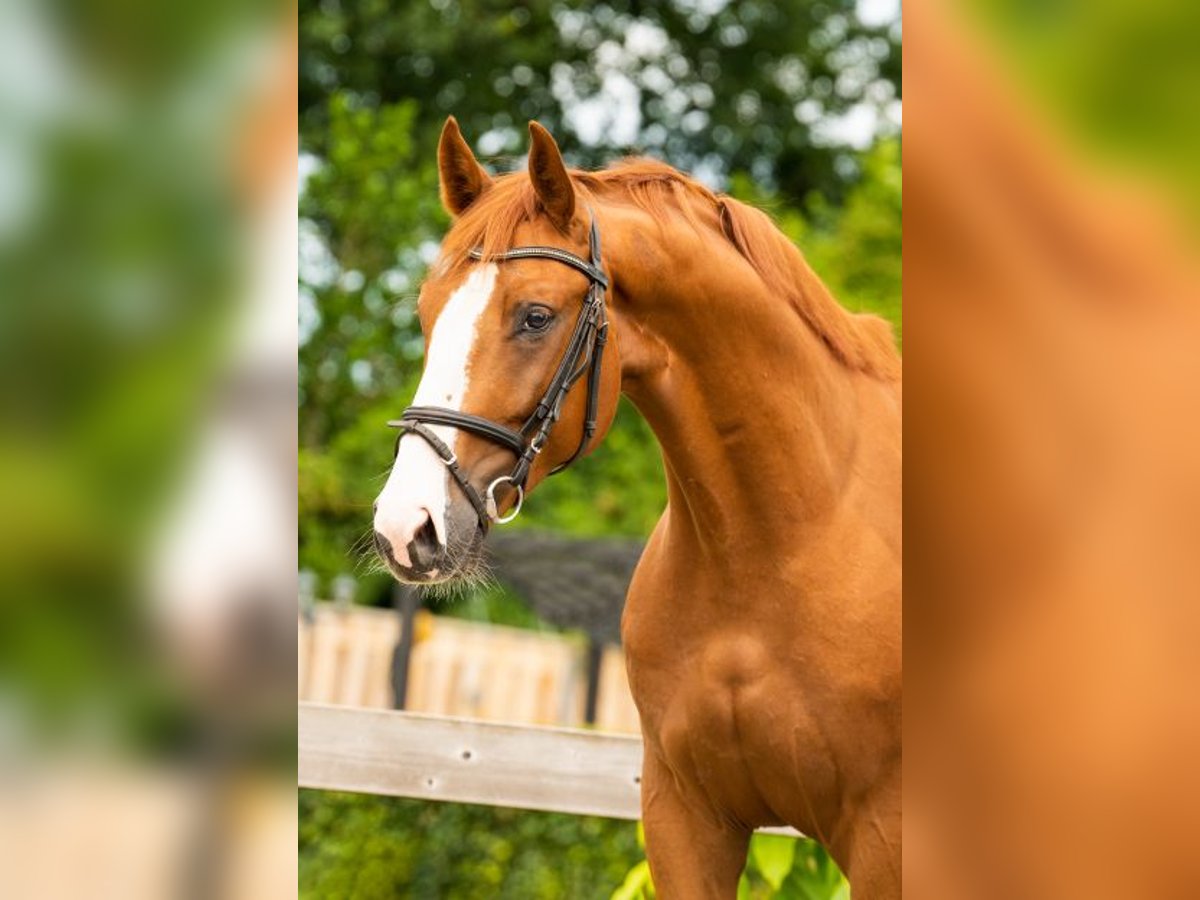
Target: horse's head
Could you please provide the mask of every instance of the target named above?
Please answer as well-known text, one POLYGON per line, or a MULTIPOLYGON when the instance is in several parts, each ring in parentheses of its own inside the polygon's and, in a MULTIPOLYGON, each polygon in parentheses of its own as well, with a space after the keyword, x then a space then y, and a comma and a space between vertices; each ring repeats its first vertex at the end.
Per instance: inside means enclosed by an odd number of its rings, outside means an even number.
POLYGON ((375 542, 380 555, 400 580, 430 584, 469 576, 479 569, 484 534, 490 521, 511 513, 526 490, 600 440, 615 414, 620 387, 617 347, 606 329, 604 273, 594 269, 590 276, 575 264, 593 262, 590 212, 581 201, 552 136, 532 122, 528 172, 493 179, 480 167, 452 117, 443 128, 438 150, 442 201, 455 222, 420 293, 418 312, 425 338, 425 369, 411 408, 396 424, 402 429, 392 470, 375 506, 375 542), (554 248, 550 252, 519 258, 499 259, 511 247, 554 248), (481 260, 469 255, 478 243, 486 253, 481 260), (576 262, 554 257, 554 251, 567 251, 576 262))

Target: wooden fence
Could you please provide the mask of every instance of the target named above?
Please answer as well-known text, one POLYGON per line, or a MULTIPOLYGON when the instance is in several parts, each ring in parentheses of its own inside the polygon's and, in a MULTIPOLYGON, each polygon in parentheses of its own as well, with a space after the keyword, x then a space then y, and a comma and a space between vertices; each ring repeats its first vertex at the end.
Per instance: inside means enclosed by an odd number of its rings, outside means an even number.
MULTIPOLYGON (((415 620, 405 708, 412 711, 507 722, 573 726, 583 723, 586 688, 586 642, 579 637, 464 621, 420 612, 415 620)), ((387 610, 317 604, 312 622, 302 622, 298 630, 298 694, 301 701, 380 709, 393 708, 392 669, 401 629, 400 616, 387 610)), ((601 659, 595 726, 609 732, 638 733, 638 721, 625 676, 624 658, 619 648, 607 646, 601 659)))
MULTIPOLYGON (((620 648, 605 648, 600 667, 595 729, 547 726, 578 725, 584 716, 586 642, 581 638, 463 621, 421 613, 415 617, 405 712, 392 711, 392 670, 401 629, 400 615, 384 610, 318 604, 311 622, 302 622, 299 632, 298 784, 302 787, 625 819, 639 819, 642 747, 620 648)), ((799 837, 792 829, 764 830, 799 837)))
MULTIPOLYGON (((535 727, 446 717, 301 703, 299 708, 298 779, 300 787, 501 806, 525 809, 627 819, 639 818, 642 746, 640 738, 578 729, 535 727)), ((793 829, 763 829, 778 834, 800 836, 793 829)))

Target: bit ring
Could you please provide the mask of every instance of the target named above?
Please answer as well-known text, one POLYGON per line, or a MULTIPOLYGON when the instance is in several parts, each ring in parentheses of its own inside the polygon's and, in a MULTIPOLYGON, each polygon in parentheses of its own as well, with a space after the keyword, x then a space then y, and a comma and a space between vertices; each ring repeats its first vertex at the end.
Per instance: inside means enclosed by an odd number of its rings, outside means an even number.
POLYGON ((516 482, 511 476, 501 476, 492 481, 488 486, 485 492, 485 506, 489 519, 496 524, 505 524, 514 520, 520 512, 524 497, 523 487, 516 482), (498 509, 494 494, 496 487, 505 482, 512 484, 517 490, 517 500, 513 509, 503 517, 499 516, 498 509))

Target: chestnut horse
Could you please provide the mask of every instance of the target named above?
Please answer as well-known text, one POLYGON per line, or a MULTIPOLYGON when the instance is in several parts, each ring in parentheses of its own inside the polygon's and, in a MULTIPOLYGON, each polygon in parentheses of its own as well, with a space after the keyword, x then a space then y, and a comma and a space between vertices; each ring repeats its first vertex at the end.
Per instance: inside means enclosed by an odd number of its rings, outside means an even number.
POLYGON ((532 122, 528 171, 494 178, 482 170, 451 117, 438 149, 442 200, 455 220, 420 294, 419 315, 426 338, 426 365, 411 417, 401 421, 396 463, 376 505, 374 524, 379 552, 399 579, 424 584, 469 577, 477 569, 488 524, 518 502, 514 481, 532 488, 555 468, 601 441, 624 391, 647 419, 662 446, 670 498, 629 588, 622 629, 631 688, 640 713, 645 745, 642 798, 648 857, 660 897, 733 898, 754 828, 787 824, 820 840, 848 875, 857 899, 899 897, 901 820, 901 401, 898 357, 887 324, 839 307, 797 251, 761 212, 712 192, 663 163, 636 159, 597 173, 567 171, 551 134, 532 122), (584 294, 600 306, 590 335, 544 433, 527 438, 540 398, 579 338, 584 294), (504 488, 486 515, 478 501, 504 488), (515 247, 533 247, 534 254, 505 254, 515 247), (595 359, 595 377, 581 377, 595 359))

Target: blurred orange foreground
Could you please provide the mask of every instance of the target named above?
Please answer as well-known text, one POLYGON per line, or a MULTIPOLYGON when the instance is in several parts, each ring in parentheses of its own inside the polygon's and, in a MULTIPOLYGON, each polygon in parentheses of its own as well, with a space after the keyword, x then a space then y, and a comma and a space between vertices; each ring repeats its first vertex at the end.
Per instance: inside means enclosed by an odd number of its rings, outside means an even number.
POLYGON ((1197 640, 1200 608, 1200 280, 1182 228, 1141 192, 1117 186, 1065 151, 988 66, 981 46, 936 3, 920 2, 905 8, 906 111, 904 257, 907 373, 906 470, 906 884, 913 898, 1017 897, 1156 898, 1200 896, 1200 659, 1197 640))

